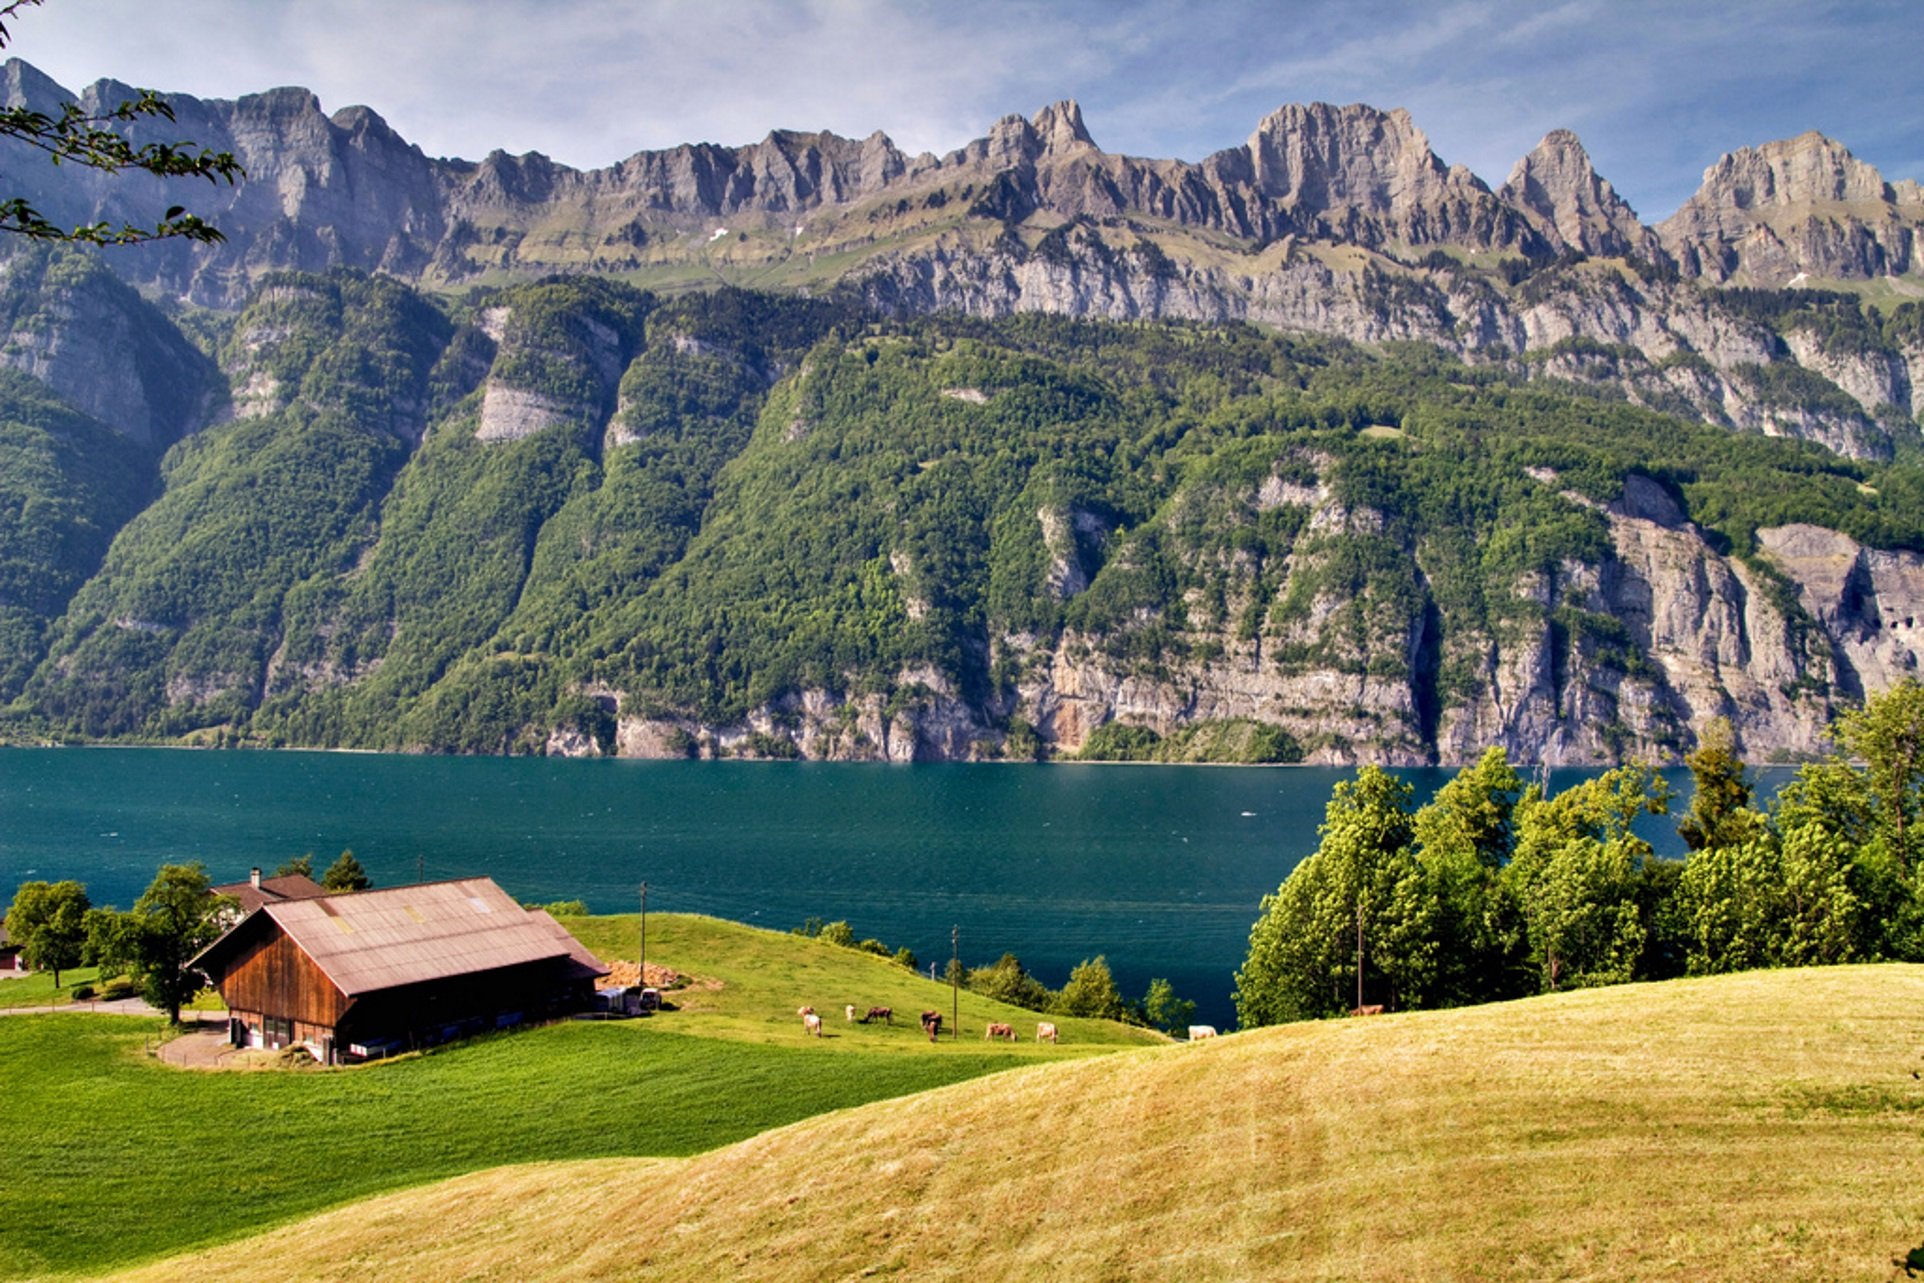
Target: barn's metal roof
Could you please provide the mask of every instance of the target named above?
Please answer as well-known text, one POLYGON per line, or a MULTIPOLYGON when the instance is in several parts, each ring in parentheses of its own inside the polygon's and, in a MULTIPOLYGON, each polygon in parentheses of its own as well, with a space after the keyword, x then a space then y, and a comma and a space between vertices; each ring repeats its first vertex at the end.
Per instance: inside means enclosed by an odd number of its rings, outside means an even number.
POLYGON ((190 963, 197 966, 262 915, 272 919, 347 997, 548 959, 567 958, 602 973, 600 963, 548 915, 525 910, 488 878, 473 878, 266 904, 190 963))

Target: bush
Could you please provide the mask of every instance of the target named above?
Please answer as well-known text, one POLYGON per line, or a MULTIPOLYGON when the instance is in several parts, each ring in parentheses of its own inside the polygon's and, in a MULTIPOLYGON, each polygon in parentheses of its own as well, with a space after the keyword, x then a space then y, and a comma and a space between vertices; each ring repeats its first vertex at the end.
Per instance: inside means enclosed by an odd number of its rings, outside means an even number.
POLYGON ((131 977, 120 976, 101 984, 97 997, 102 1001, 117 1001, 140 996, 140 987, 131 977))
POLYGON ((91 1000, 95 995, 95 990, 92 985, 82 984, 75 987, 71 992, 71 999, 77 1002, 91 1000))

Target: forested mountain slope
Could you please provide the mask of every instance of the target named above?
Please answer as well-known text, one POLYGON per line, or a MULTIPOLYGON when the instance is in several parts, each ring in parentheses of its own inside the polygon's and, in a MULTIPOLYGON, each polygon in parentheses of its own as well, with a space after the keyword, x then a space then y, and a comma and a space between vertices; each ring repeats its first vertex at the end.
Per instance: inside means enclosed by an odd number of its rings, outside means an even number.
POLYGON ((79 260, 42 254, 37 277, 43 308, 98 290, 175 365, 117 346, 99 359, 123 362, 132 434, 83 414, 49 382, 8 379, 9 510, 7 720, 15 736, 137 737, 463 751, 928 758, 1071 754, 1248 760, 1461 760, 1496 742, 1526 760, 1676 753, 1710 716, 1730 716, 1753 758, 1812 751, 1835 706, 1911 668, 1924 604, 1924 473, 1909 455, 1884 463, 1667 416, 1538 372, 1527 357, 1467 364, 1430 345, 1282 336, 1239 324, 1085 322, 1044 316, 888 318, 851 293, 818 300, 730 290, 664 297, 605 279, 556 279, 438 298, 383 276, 274 274, 238 315, 161 312, 79 260), (188 401, 203 423, 175 440, 188 401))

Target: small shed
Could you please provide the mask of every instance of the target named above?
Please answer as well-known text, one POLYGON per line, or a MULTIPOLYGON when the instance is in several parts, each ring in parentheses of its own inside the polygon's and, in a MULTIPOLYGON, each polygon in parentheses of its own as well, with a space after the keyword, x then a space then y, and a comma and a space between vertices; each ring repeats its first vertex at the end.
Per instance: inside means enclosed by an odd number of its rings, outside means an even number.
POLYGON ((524 910, 489 878, 470 878, 337 895, 266 901, 188 964, 209 976, 230 1010, 230 1037, 236 1045, 277 1048, 304 1046, 325 1063, 358 1058, 352 1048, 411 1048, 585 1007, 606 968, 547 913, 524 910))
POLYGON ((9 974, 23 973, 27 970, 22 954, 22 946, 10 942, 4 927, 0 927, 0 973, 9 974))

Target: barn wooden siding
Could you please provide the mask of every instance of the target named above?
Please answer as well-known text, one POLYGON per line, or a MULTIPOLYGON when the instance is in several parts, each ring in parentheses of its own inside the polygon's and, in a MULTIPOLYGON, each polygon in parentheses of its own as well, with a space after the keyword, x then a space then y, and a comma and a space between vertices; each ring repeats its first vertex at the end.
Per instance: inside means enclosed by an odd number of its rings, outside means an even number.
MULTIPOLYGON (((219 987, 225 1004, 234 1012, 269 1015, 331 1030, 345 1013, 350 1002, 317 966, 281 930, 273 929, 246 946, 220 979, 219 987)), ((270 928, 274 925, 263 916, 261 920, 270 928)))

